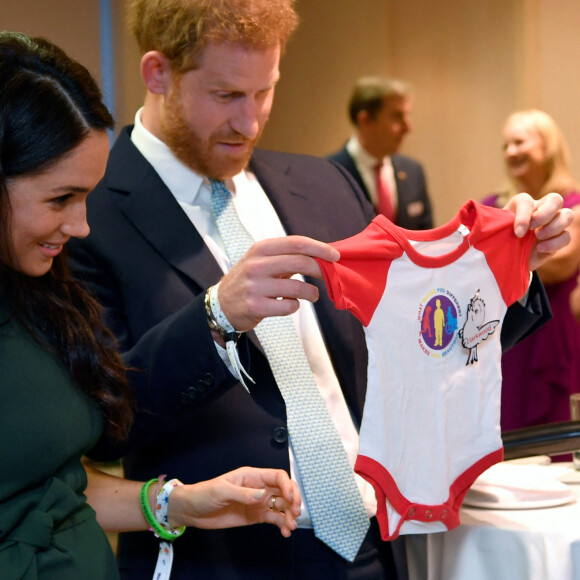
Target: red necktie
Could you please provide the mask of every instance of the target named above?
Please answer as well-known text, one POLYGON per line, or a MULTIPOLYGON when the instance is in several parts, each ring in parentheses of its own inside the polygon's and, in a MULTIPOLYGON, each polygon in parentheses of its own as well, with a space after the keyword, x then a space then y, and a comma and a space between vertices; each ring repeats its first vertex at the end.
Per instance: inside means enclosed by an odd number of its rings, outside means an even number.
POLYGON ((378 213, 386 216, 389 220, 394 221, 394 211, 390 193, 386 183, 381 176, 382 163, 380 163, 375 166, 375 175, 378 198, 378 213))

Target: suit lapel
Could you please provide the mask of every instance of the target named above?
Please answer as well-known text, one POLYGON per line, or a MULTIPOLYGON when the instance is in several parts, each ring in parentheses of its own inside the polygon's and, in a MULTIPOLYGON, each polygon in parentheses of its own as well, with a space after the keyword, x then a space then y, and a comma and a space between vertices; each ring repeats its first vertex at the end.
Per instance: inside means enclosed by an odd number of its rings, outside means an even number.
POLYGON ((327 242, 335 241, 335 233, 334 228, 328 219, 327 206, 322 205, 319 191, 311 183, 304 185, 300 175, 301 167, 299 159, 294 159, 292 166, 288 165, 290 157, 258 149, 254 153, 249 169, 254 173, 273 206, 285 230, 288 235, 302 235, 327 242))
POLYGON ((218 264, 187 216, 159 176, 129 140, 130 130, 125 129, 115 145, 121 150, 111 157, 114 163, 109 169, 106 186, 119 193, 118 203, 121 210, 130 222, 168 263, 195 282, 200 288, 205 288, 217 282, 223 274, 218 264))
MULTIPOLYGON (((251 166, 274 208, 285 230, 288 235, 298 234, 307 236, 316 239, 323 239, 321 233, 324 229, 324 220, 315 218, 316 204, 312 196, 307 191, 300 191, 293 187, 290 172, 290 166, 286 163, 281 164, 276 160, 263 162, 258 153, 253 160, 251 166)), ((316 279, 308 279, 320 289, 321 298, 326 298, 327 294, 324 282, 316 279)))
POLYGON ((307 196, 293 187, 290 177, 290 168, 287 162, 279 158, 263 159, 263 152, 256 150, 250 164, 250 169, 256 176, 262 188, 266 193, 287 233, 295 233, 300 230, 295 226, 295 216, 304 216, 310 204, 307 196))

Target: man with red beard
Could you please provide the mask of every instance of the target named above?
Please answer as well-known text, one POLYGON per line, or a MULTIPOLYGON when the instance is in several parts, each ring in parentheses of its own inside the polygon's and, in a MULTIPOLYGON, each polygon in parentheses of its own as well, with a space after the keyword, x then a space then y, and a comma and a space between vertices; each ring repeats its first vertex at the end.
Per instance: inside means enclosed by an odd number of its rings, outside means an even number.
MULTIPOLYGON (((128 4, 132 28, 142 50, 141 71, 146 90, 145 105, 135 116, 135 125, 123 129, 112 151, 106 175, 87 202, 91 235, 70 249, 73 265, 98 296, 128 362, 136 369, 131 376, 141 410, 127 446, 114 448, 104 440, 95 459, 123 455, 126 478, 154 477, 160 473, 194 483, 243 465, 284 468, 300 483, 326 489, 325 481, 310 485, 311 473, 300 474, 287 422, 287 407, 264 347, 252 330, 264 318, 291 315, 311 374, 352 468, 358 448, 358 434, 366 387, 367 354, 362 326, 348 312, 336 310, 326 295, 315 258, 335 261, 339 254, 325 243, 355 235, 367 226, 375 213, 347 172, 323 159, 253 149, 267 121, 279 75, 279 57, 298 20, 290 0, 134 0, 128 4), (222 181, 229 190, 240 220, 256 243, 233 264, 225 243, 212 214, 212 180, 222 181), (254 381, 243 377, 235 365, 235 351, 254 381)), ((285 541, 274 527, 207 531, 190 529, 176 543, 172 579, 360 579, 397 578, 391 544, 382 542, 374 515, 376 507, 372 486, 357 476, 352 497, 327 497, 326 511, 332 515, 347 503, 359 503, 369 531, 351 558, 330 548, 314 533, 309 500, 304 501, 298 529, 285 541)), ((525 195, 518 203, 518 227, 525 231, 533 217, 549 240, 540 243, 533 259, 566 243, 567 218, 553 198, 536 208, 525 195)), ((123 579, 151 578, 158 549, 153 534, 122 534, 117 552, 123 579)), ((513 339, 537 325, 543 313, 514 307, 513 339)), ((279 336, 279 349, 283 357, 290 338, 279 336)), ((350 530, 349 520, 336 523, 339 532, 350 530)), ((306 425, 306 435, 315 436, 316 426, 306 425)), ((535 285, 529 295, 538 298, 535 285)))

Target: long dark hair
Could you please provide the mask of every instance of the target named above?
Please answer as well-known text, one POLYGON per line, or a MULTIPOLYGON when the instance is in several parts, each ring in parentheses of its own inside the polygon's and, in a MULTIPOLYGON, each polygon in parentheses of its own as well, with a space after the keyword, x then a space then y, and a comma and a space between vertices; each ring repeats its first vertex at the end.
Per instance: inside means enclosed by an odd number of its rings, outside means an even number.
POLYGON ((11 240, 11 210, 7 183, 10 179, 39 174, 49 168, 82 142, 92 131, 113 128, 113 119, 103 103, 100 90, 88 71, 47 40, 12 32, 0 32, 0 295, 9 308, 13 317, 39 341, 59 357, 69 369, 76 383, 100 405, 108 434, 117 440, 126 437, 133 415, 133 407, 123 364, 115 348, 112 334, 103 326, 100 309, 97 303, 69 273, 64 252, 55 258, 51 270, 38 278, 28 276, 12 268, 14 256, 11 240))

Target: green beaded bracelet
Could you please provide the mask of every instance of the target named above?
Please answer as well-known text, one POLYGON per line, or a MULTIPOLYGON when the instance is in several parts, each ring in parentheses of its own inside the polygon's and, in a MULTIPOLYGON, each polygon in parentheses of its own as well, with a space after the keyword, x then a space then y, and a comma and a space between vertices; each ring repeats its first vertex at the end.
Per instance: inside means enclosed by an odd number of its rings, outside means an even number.
POLYGON ((158 482, 159 478, 153 478, 144 484, 141 489, 140 498, 141 507, 146 520, 154 534, 160 538, 167 541, 172 541, 182 535, 186 529, 185 526, 176 529, 171 532, 158 523, 151 509, 148 498, 148 488, 154 483, 158 482))

